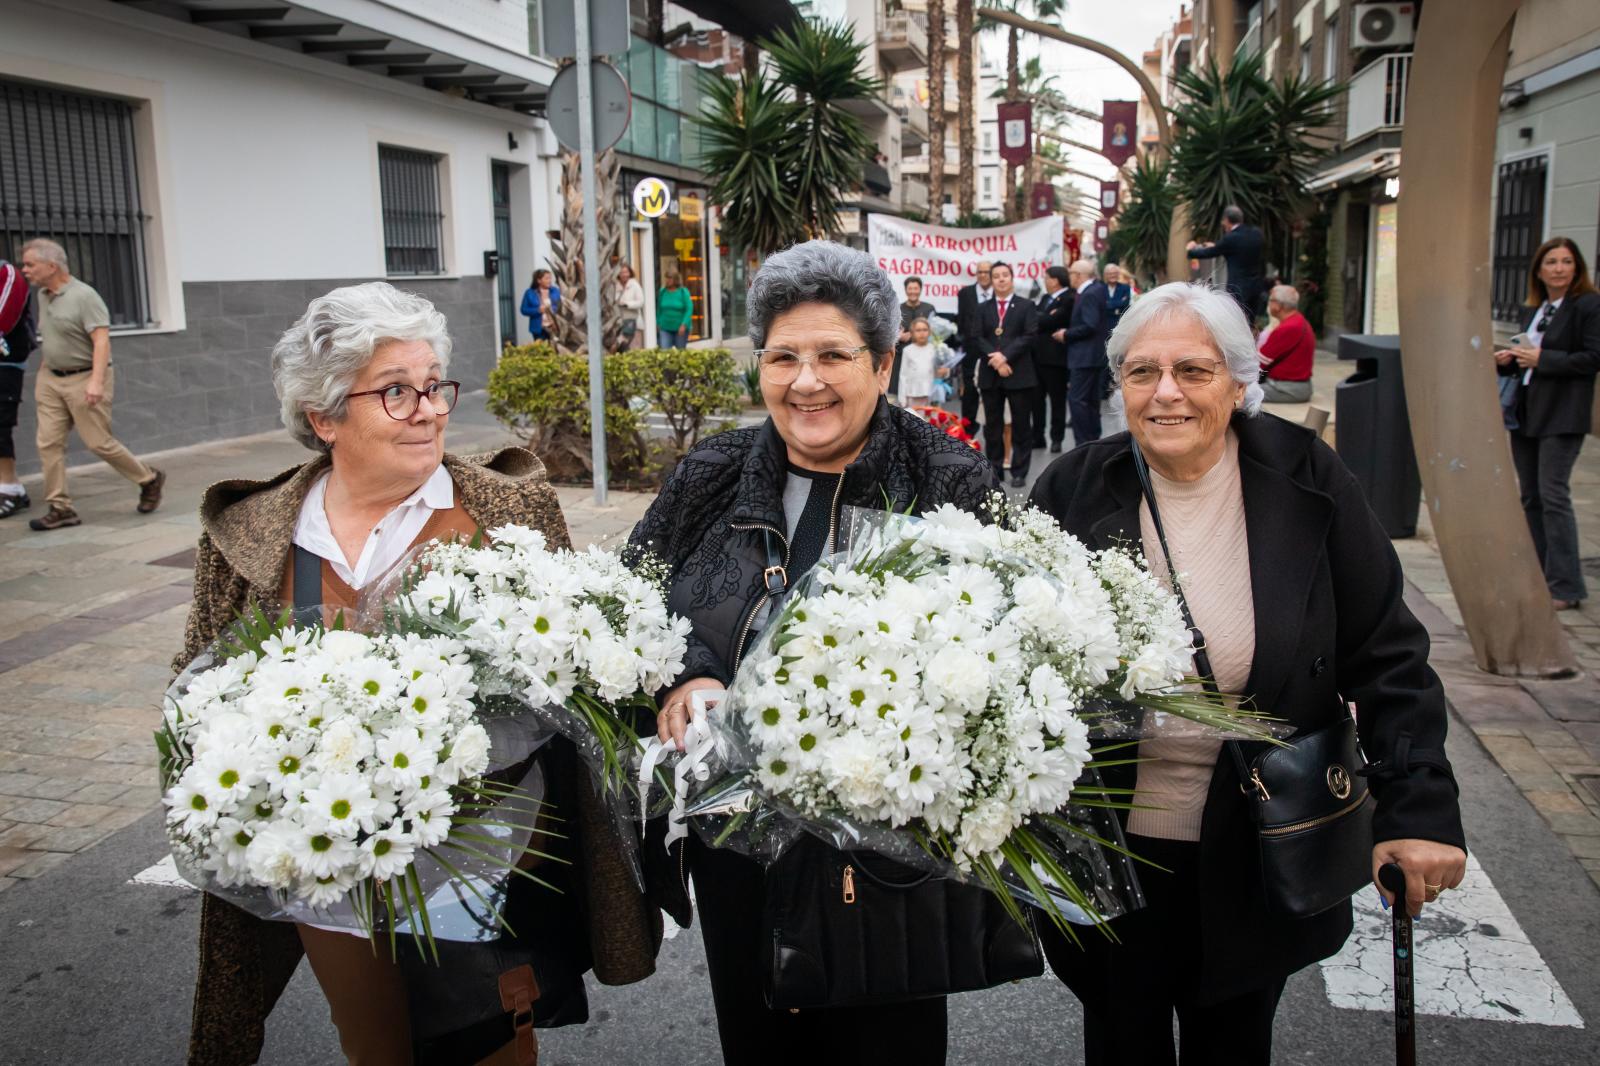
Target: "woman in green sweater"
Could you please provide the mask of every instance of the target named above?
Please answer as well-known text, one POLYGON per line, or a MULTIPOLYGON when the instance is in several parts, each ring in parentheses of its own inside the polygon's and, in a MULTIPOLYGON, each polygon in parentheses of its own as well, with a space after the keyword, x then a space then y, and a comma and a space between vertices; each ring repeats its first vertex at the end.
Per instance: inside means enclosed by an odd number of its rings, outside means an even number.
POLYGON ((693 309, 692 298, 676 272, 668 271, 665 275, 665 286, 658 292, 657 324, 658 328, 658 348, 686 348, 693 309))

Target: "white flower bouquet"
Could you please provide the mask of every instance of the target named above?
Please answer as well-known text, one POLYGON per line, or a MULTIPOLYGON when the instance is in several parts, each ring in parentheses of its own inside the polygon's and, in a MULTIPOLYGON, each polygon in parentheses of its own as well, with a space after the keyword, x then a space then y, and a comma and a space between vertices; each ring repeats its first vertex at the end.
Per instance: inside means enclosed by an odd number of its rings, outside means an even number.
POLYGON ((369 936, 406 929, 432 943, 431 913, 451 897, 500 922, 492 897, 514 869, 529 849, 539 801, 526 791, 487 776, 527 758, 539 739, 510 719, 486 720, 475 705, 476 688, 465 645, 449 638, 397 634, 376 636, 270 620, 254 607, 228 635, 180 676, 169 689, 162 728, 157 734, 168 836, 178 868, 193 882, 258 914, 360 929, 369 936))
MULTIPOLYGON (((542 532, 510 524, 487 532, 487 541, 435 543, 422 548, 412 564, 371 595, 372 608, 363 607, 364 621, 374 623, 373 610, 381 614, 387 629, 444 635, 462 643, 477 670, 476 679, 483 690, 508 693, 530 708, 556 732, 568 737, 596 772, 611 798, 624 808, 632 804, 627 767, 636 746, 635 711, 654 721, 654 693, 669 685, 682 669, 690 623, 667 612, 662 569, 649 559, 630 569, 617 554, 593 546, 586 551, 550 550, 542 532)), ((628 824, 629 810, 617 811, 619 827, 628 824)))
MULTIPOLYGON (((851 550, 821 563, 796 586, 740 667, 725 702, 708 718, 721 762, 744 773, 757 801, 723 829, 722 841, 751 850, 774 845, 750 840, 787 820, 842 846, 863 847, 994 888, 1020 918, 1016 899, 1039 905, 1057 922, 1102 922, 1128 905, 1126 861, 1107 809, 1125 805, 1091 775, 1098 758, 1128 742, 1094 745, 1091 739, 1136 737, 1142 714, 1178 714, 1230 735, 1270 736, 1264 721, 1202 694, 1181 691, 1190 669, 1190 637, 1174 598, 1126 550, 1091 552, 1037 510, 1018 511, 996 526, 947 505, 917 520, 874 511, 852 513, 851 550)), ((727 809, 728 780, 725 776, 689 813, 727 809)))

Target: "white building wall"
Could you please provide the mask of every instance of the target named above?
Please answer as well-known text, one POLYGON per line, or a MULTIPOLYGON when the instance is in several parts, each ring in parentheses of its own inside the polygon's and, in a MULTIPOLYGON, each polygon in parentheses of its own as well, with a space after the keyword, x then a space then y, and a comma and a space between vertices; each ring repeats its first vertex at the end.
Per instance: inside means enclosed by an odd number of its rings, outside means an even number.
POLYGON ((1542 152, 1548 155, 1545 237, 1566 236, 1576 241, 1591 265, 1591 272, 1600 255, 1600 71, 1595 71, 1530 96, 1524 105, 1502 113, 1497 133, 1497 161, 1542 152))
MULTIPOLYGON (((541 123, 533 117, 449 98, 429 90, 106 3, 38 4, 13 5, 0 46, 0 75, 52 83, 64 88, 138 96, 145 85, 156 158, 141 182, 164 192, 156 222, 176 238, 162 262, 150 262, 151 271, 181 280, 223 281, 383 276, 384 266, 377 154, 379 143, 427 150, 443 156, 447 274, 482 275, 482 251, 494 245, 488 168, 494 159, 540 169, 541 123)), ((551 227, 545 180, 540 180, 528 209, 535 233, 551 227)), ((539 254, 531 241, 525 255, 539 254)))

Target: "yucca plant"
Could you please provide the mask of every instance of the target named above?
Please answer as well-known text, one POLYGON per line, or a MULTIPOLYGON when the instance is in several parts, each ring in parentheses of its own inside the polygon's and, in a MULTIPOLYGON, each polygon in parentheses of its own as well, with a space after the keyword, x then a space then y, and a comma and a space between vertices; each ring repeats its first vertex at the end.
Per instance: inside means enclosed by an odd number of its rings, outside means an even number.
POLYGON ((793 92, 792 116, 797 140, 790 162, 791 187, 801 223, 812 238, 836 232, 838 211, 846 195, 861 183, 864 165, 876 154, 876 146, 860 119, 840 106, 848 100, 866 100, 883 93, 883 82, 860 73, 865 46, 857 41, 854 28, 844 21, 814 23, 803 20, 763 42, 762 46, 770 55, 781 83, 793 92))
POLYGON ((1126 192, 1111 235, 1108 257, 1120 263, 1147 281, 1165 268, 1168 234, 1177 197, 1171 182, 1170 164, 1164 159, 1156 159, 1146 153, 1128 174, 1126 192))
POLYGON ((1313 203, 1304 185, 1335 142, 1324 132, 1336 117, 1330 104, 1345 90, 1343 84, 1307 83, 1295 75, 1278 85, 1265 75, 1259 53, 1241 57, 1224 73, 1214 62, 1182 72, 1176 80, 1181 99, 1173 111, 1176 133, 1171 176, 1193 222, 1207 232, 1228 204, 1237 204, 1249 220, 1260 225, 1274 244, 1313 203))
POLYGON ((735 241, 763 254, 802 240, 836 231, 839 207, 860 183, 864 166, 877 150, 860 119, 840 106, 846 100, 870 98, 883 90, 880 82, 859 74, 863 50, 847 23, 800 23, 760 43, 772 58, 772 73, 748 71, 737 80, 710 72, 702 81, 709 105, 695 121, 701 128, 703 168, 718 176, 708 196, 724 210, 726 234, 735 241))

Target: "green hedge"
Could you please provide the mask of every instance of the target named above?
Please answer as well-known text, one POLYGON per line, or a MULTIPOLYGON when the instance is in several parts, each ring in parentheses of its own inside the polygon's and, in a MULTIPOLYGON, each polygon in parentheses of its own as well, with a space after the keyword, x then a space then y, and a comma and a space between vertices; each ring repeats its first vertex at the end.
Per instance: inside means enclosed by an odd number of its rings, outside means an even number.
MULTIPOLYGON (((695 445, 704 433, 726 427, 738 411, 742 388, 733 357, 726 349, 639 349, 608 354, 604 358, 606 435, 611 479, 618 482, 651 479, 695 445), (649 438, 647 419, 652 410, 663 414, 673 435, 670 447, 649 438)), ((507 348, 488 381, 489 411, 512 429, 528 436, 530 447, 544 460, 553 478, 592 478, 588 357, 583 353, 559 353, 549 344, 538 342, 528 346, 507 348)))

